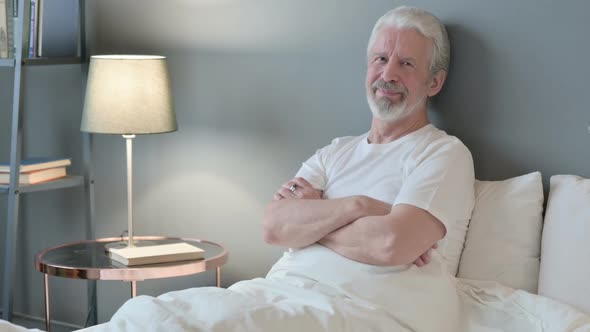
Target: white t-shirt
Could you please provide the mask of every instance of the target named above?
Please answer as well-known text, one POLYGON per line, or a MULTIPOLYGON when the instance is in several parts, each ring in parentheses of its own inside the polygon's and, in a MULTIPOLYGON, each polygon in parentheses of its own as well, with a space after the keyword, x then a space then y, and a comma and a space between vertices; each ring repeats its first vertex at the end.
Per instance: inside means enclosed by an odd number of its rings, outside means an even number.
MULTIPOLYGON (((356 195, 365 195, 394 205, 407 204, 426 210, 441 221, 446 228, 446 235, 439 243, 438 252, 446 260, 449 273, 456 275, 469 221, 474 203, 474 173, 472 157, 469 151, 460 140, 429 124, 388 144, 368 144, 368 133, 357 137, 343 137, 334 139, 330 145, 320 149, 302 165, 296 176, 305 178, 317 189, 324 190, 324 198, 331 199, 356 195)), ((322 250, 309 248, 309 250, 322 250)))

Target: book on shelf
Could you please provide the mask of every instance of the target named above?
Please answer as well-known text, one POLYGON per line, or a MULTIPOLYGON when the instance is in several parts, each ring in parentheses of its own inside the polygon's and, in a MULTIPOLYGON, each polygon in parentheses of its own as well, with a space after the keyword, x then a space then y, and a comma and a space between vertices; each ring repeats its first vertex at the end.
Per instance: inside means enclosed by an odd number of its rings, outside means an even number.
POLYGON ((178 261, 195 260, 204 258, 204 250, 192 245, 182 242, 178 243, 138 247, 131 247, 116 249, 114 248, 110 249, 108 253, 111 259, 127 266, 151 264, 173 262, 178 261))
POLYGON ((8 58, 15 58, 15 41, 14 30, 17 25, 17 17, 16 12, 15 5, 16 7, 15 0, 7 0, 7 31, 8 37, 7 35, 8 47, 8 58))
MULTIPOLYGON (((29 52, 30 30, 31 9, 30 2, 25 1, 25 8, 16 8, 16 13, 21 16, 23 24, 21 43, 21 53, 23 58, 27 57, 29 52)), ((11 32, 16 37, 15 31, 11 32)), ((15 38, 15 46, 17 42, 18 42, 15 38)), ((17 24, 15 24, 15 29, 16 31, 17 24)), ((15 3, 18 4, 18 1, 15 3)))
MULTIPOLYGON (((7 12, 7 5, 6 0, 0 0, 0 58, 8 58, 9 54, 8 49, 9 51, 8 30, 8 22, 9 18, 7 12)), ((12 0, 7 0, 10 1, 12 0)))
POLYGON ((37 53, 38 29, 38 0, 30 0, 30 8, 29 25, 29 29, 28 52, 28 57, 31 58, 35 57, 37 53))
MULTIPOLYGON (((45 57, 75 57, 79 55, 80 16, 79 0, 27 0, 21 14, 24 24, 22 35, 22 56, 26 58, 45 57)), ((0 58, 14 58, 15 49, 15 29, 20 9, 17 4, 19 0, 0 0, 0 58)))
MULTIPOLYGON (((31 184, 35 184, 56 179, 61 178, 66 176, 66 167, 58 167, 56 168, 52 168, 34 171, 21 173, 19 175, 19 184, 22 185, 31 184)), ((10 180, 10 173, 0 173, 0 184, 8 184, 10 180)))
MULTIPOLYGON (((21 173, 52 168, 67 166, 71 165, 71 160, 68 158, 58 158, 38 157, 21 160, 21 163, 19 171, 21 173)), ((0 163, 0 173, 6 173, 10 172, 10 163, 0 163)))
POLYGON ((43 33, 42 30, 43 22, 44 0, 37 0, 37 27, 36 48, 35 56, 37 56, 41 57, 42 37, 43 33))

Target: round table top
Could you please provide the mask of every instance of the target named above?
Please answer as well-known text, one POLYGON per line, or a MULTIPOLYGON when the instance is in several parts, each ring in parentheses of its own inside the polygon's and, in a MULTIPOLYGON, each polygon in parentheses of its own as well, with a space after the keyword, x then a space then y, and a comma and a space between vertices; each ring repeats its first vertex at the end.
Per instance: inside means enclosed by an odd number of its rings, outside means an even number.
POLYGON ((78 279, 101 280, 138 281, 144 280, 190 275, 217 268, 227 263, 228 253, 224 247, 216 243, 204 240, 155 236, 135 236, 134 240, 151 242, 155 245, 183 242, 196 246, 204 250, 204 259, 134 266, 126 266, 110 259, 105 248, 105 244, 123 241, 127 241, 127 237, 116 237, 82 241, 64 244, 47 249, 37 254, 35 260, 35 266, 38 271, 50 275, 78 279))

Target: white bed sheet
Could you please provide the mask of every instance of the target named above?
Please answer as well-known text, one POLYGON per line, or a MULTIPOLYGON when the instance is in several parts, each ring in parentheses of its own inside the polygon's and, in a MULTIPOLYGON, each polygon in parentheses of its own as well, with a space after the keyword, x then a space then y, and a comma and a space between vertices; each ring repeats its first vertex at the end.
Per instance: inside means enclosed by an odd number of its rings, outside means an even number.
POLYGON ((16 325, 4 320, 0 319, 0 332, 42 332, 41 330, 37 329, 28 329, 21 326, 16 325))
POLYGON ((437 253, 433 253, 431 263, 421 269, 413 266, 383 268, 360 264, 337 255, 320 245, 301 252, 289 253, 275 265, 267 277, 240 282, 227 289, 209 287, 189 289, 165 294, 158 297, 140 296, 125 303, 112 318, 110 322, 86 329, 86 332, 127 331, 308 331, 508 331, 590 331, 590 317, 571 307, 543 297, 505 287, 496 283, 457 279, 449 274, 442 259, 437 253))

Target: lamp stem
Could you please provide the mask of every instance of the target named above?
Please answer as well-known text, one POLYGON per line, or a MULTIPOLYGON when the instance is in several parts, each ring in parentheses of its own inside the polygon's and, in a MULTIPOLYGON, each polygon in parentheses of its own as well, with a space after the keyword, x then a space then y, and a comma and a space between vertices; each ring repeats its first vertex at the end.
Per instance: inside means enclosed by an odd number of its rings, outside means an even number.
POLYGON ((132 165, 132 141, 135 135, 122 135, 126 139, 127 169, 127 187, 128 209, 128 247, 134 247, 133 234, 133 187, 132 174, 133 176, 132 165))

